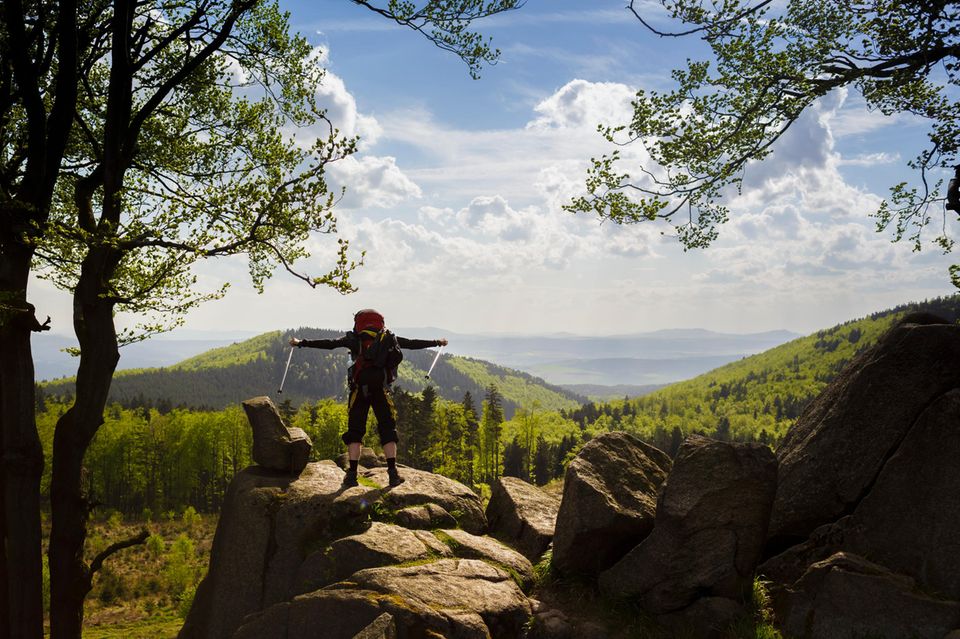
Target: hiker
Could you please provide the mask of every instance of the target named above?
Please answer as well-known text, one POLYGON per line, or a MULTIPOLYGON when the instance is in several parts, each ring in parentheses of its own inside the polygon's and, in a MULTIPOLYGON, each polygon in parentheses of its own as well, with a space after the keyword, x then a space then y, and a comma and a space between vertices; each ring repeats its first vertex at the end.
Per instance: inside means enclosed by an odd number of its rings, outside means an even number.
POLYGON ((431 340, 410 339, 396 336, 385 328, 383 315, 372 309, 363 309, 354 314, 354 329, 338 339, 303 340, 294 337, 289 340, 290 346, 326 349, 348 348, 353 362, 348 371, 350 394, 348 409, 348 431, 341 436, 348 449, 349 466, 343 483, 345 487, 357 486, 358 463, 369 410, 372 406, 377 421, 379 438, 388 464, 389 486, 397 486, 404 482, 397 469, 396 462, 398 436, 396 428, 396 410, 388 389, 397 376, 397 368, 402 360, 400 348, 421 349, 447 345, 447 339, 431 340))

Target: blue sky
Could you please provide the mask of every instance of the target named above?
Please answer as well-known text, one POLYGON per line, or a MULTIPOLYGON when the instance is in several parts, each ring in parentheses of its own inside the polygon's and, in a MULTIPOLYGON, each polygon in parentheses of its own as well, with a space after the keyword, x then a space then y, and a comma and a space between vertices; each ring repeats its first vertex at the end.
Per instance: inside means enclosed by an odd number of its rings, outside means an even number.
MULTIPOLYGON (((856 94, 832 94, 793 126, 767 161, 748 170, 743 194, 729 201, 733 215, 714 247, 685 254, 664 226, 650 224, 622 227, 563 212, 561 206, 581 190, 587 161, 607 148, 596 132, 597 123, 621 123, 630 115, 629 100, 637 89, 669 89, 671 69, 705 53, 696 39, 659 39, 644 30, 618 0, 529 0, 522 9, 475 24, 503 51, 498 65, 484 69, 481 80, 471 80, 464 63, 418 36, 344 0, 281 2, 293 24, 316 48, 328 74, 317 96, 343 131, 362 136, 361 153, 331 169, 331 181, 348 189, 337 211, 342 233, 367 252, 366 264, 354 277, 361 292, 348 296, 308 289, 279 272, 261 297, 250 288, 242 261, 204 266, 201 285, 234 282, 228 297, 192 312, 186 327, 203 330, 267 330, 298 325, 347 327, 354 309, 371 306, 381 309, 393 326, 435 326, 463 332, 526 332, 619 333, 694 326, 739 333, 783 328, 805 333, 900 303, 954 292, 945 270, 953 260, 929 247, 919 255, 875 232, 869 216, 892 183, 909 177, 905 162, 914 155, 925 129, 909 119, 867 112, 856 94)), ((303 267, 317 272, 328 264, 332 242, 320 236, 312 243, 314 258, 303 267)), ((638 149, 627 160, 643 162, 638 149)))

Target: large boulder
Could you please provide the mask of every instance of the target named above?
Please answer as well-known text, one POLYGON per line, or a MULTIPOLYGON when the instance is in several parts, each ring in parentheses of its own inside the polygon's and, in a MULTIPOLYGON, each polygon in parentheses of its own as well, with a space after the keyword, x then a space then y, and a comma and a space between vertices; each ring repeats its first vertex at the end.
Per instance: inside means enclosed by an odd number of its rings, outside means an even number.
POLYGON ((553 538, 560 500, 538 488, 518 478, 510 477, 501 477, 491 485, 491 496, 485 511, 491 535, 512 545, 532 561, 536 561, 547 549, 553 538))
POLYGON ((267 637, 279 637, 285 639, 314 639, 320 635, 325 639, 353 639, 387 614, 391 617, 400 637, 425 637, 436 636, 452 639, 489 639, 490 634, 480 615, 470 611, 433 608, 416 600, 409 600, 392 593, 387 594, 371 590, 357 588, 349 584, 339 584, 336 589, 323 589, 299 596, 290 601, 277 604, 244 620, 243 626, 233 635, 233 639, 261 639, 267 637))
POLYGON ((670 456, 626 433, 604 433, 586 444, 567 467, 562 499, 557 517, 554 539, 553 566, 563 574, 593 576, 612 565, 645 538, 653 528, 658 492, 671 467, 670 456))
POLYGON ((953 629, 960 627, 960 603, 939 599, 919 588, 912 578, 893 573, 885 568, 853 554, 838 553, 823 561, 813 564, 798 582, 782 594, 776 606, 779 624, 786 636, 797 639, 832 639, 851 637, 942 639, 953 629))
POLYGON ((876 345, 855 357, 828 387, 805 409, 778 449, 780 463, 778 488, 769 530, 772 546, 782 547, 804 540, 816 527, 835 521, 855 508, 874 484, 883 467, 923 411, 938 397, 960 385, 960 326, 941 323, 929 316, 910 316, 892 328, 876 345))
POLYGON ((374 568, 356 572, 349 580, 277 604, 247 619, 233 639, 254 639, 264 637, 283 637, 287 639, 351 639, 366 629, 385 613, 390 613, 399 637, 443 637, 447 639, 488 639, 492 636, 510 639, 521 637, 532 612, 531 604, 506 571, 479 560, 444 559, 436 562, 407 566, 374 568))
POLYGON ((681 446, 658 502, 654 529, 647 538, 612 567, 601 574, 599 581, 602 590, 610 596, 638 599, 645 610, 655 614, 663 614, 686 608, 702 597, 737 599, 749 588, 764 545, 771 506, 776 489, 777 461, 770 449, 763 445, 720 442, 700 436, 691 436, 681 446))
POLYGON ((241 402, 253 431, 253 448, 252 455, 255 463, 263 467, 295 475, 300 474, 309 460, 312 444, 310 437, 300 428, 286 428, 276 407, 268 396, 261 396, 241 402))
MULTIPOLYGON (((960 388, 942 396, 929 405, 909 431, 893 456, 885 464, 874 485, 845 524, 843 550, 866 556, 895 572, 911 576, 925 588, 954 600, 960 600, 960 460, 960 388)), ((960 360, 954 363, 960 368, 960 360)))
MULTIPOLYGON (((956 461, 960 456, 960 390, 954 390, 934 400, 911 427, 893 455, 886 462, 870 490, 850 515, 816 529, 803 543, 794 546, 765 562, 759 570, 773 585, 774 592, 791 589, 812 565, 822 562, 841 551, 866 557, 892 571, 910 577, 923 589, 953 600, 960 600, 960 555, 956 530, 960 530, 960 505, 955 497, 960 491, 960 469, 956 461)), ((811 588, 818 583, 808 581, 803 590, 812 595, 811 588)), ((829 611, 820 612, 823 618, 829 611)))
MULTIPOLYGON (((404 479, 404 483, 385 492, 382 498, 387 507, 395 511, 414 506, 428 504, 435 504, 441 507, 455 519, 460 527, 474 534, 484 534, 488 526, 481 501, 477 494, 464 485, 454 480, 432 473, 402 466, 400 473, 404 479)), ((361 475, 379 486, 386 487, 389 483, 387 469, 378 467, 361 471, 361 475)))

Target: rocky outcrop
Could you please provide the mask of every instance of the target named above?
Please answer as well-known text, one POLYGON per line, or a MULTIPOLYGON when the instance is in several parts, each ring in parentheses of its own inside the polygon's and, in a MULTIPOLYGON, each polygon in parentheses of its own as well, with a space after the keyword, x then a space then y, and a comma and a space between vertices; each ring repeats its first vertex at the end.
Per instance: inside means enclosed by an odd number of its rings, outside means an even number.
MULTIPOLYGON (((909 430, 894 455, 890 457, 868 494, 850 515, 816 529, 808 539, 762 564, 760 572, 774 584, 774 595, 778 617, 795 628, 799 613, 820 619, 815 626, 824 630, 802 636, 827 637, 839 627, 859 632, 868 626, 878 633, 888 623, 892 629, 905 620, 889 619, 891 598, 907 598, 903 610, 913 610, 911 602, 945 611, 943 604, 960 601, 960 570, 956 532, 960 527, 960 507, 955 499, 960 490, 960 470, 955 462, 960 456, 960 390, 954 390, 933 401, 909 430), (839 610, 824 603, 841 584, 861 586, 854 612, 839 610), (936 593, 944 599, 932 606, 923 593, 936 593), (860 556, 870 557, 873 568, 864 569, 860 556)), ((932 612, 930 619, 942 618, 932 612)))
POLYGON ((518 636, 532 613, 531 604, 507 571, 483 561, 467 559, 444 559, 428 564, 406 567, 395 567, 365 570, 354 575, 350 580, 359 587, 381 593, 395 594, 408 601, 442 611, 447 611, 453 619, 467 611, 480 618, 492 636, 518 636))
MULTIPOLYGON (((553 567, 561 577, 593 579, 608 598, 627 599, 668 636, 723 637, 747 610, 755 567, 763 552, 770 558, 756 570, 767 580, 776 624, 790 637, 813 639, 854 636, 948 638, 960 628, 960 501, 960 327, 935 323, 930 317, 915 317, 893 328, 874 349, 863 352, 805 412, 776 457, 763 446, 721 442, 695 436, 684 442, 674 463, 664 453, 622 433, 607 433, 586 444, 569 464, 553 533, 553 567)), ((580 601, 536 585, 533 565, 549 541, 552 512, 535 488, 509 478, 496 483, 486 515, 477 496, 463 485, 430 473, 402 467, 405 484, 390 489, 386 472, 369 454, 357 488, 342 487, 343 471, 331 462, 308 464, 300 474, 260 464, 238 474, 229 490, 214 543, 211 564, 180 637, 194 639, 326 637, 330 639, 369 637, 521 638, 616 637, 628 631, 580 610, 580 601)))
POLYGON ((286 427, 277 409, 269 397, 261 396, 241 402, 253 431, 253 448, 252 455, 255 463, 262 467, 294 475, 298 475, 308 463, 312 446, 310 438, 302 429, 286 427))
POLYGON ((770 449, 763 445, 727 443, 693 435, 683 443, 659 499, 653 531, 647 538, 612 567, 601 574, 599 580, 601 588, 611 596, 637 599, 646 611, 657 615, 678 611, 703 598, 738 599, 749 587, 764 544, 771 506, 776 488, 776 459, 770 449))
POLYGON ((648 535, 653 527, 658 492, 671 466, 670 458, 663 452, 626 433, 613 432, 604 434, 587 443, 567 467, 563 495, 557 517, 554 541, 553 566, 564 575, 595 576, 615 563, 648 535))
POLYGON ((960 384, 960 326, 931 323, 937 320, 928 316, 914 316, 907 318, 887 333, 876 346, 858 355, 803 412, 778 449, 779 481, 769 532, 775 543, 782 546, 804 539, 818 526, 835 521, 853 510, 870 490, 887 461, 897 450, 909 430, 924 410, 936 399, 960 384))
POLYGON ((491 485, 491 496, 485 511, 491 535, 512 544, 531 561, 537 561, 547 549, 553 538, 560 501, 536 487, 518 478, 510 477, 501 477, 491 485))
POLYGON ((179 636, 184 639, 226 639, 230 637, 315 637, 319 626, 329 639, 349 639, 362 632, 379 636, 421 636, 428 630, 444 637, 519 637, 533 606, 521 589, 533 580, 533 567, 523 555, 490 537, 470 533, 486 528, 479 498, 467 488, 448 479, 404 467, 405 484, 394 488, 387 487, 385 469, 369 469, 360 487, 343 488, 343 471, 330 461, 308 464, 299 476, 286 476, 255 466, 238 473, 230 486, 214 541, 209 572, 199 586, 193 606, 179 636), (401 513, 416 509, 444 513, 453 527, 441 531, 413 530, 395 524, 401 513), (374 622, 387 612, 391 621, 374 622))
POLYGON ((838 553, 823 561, 813 564, 795 584, 781 594, 777 607, 780 624, 786 636, 797 639, 834 639, 840 637, 876 637, 930 639, 942 639, 949 632, 960 625, 960 603, 936 598, 918 587, 913 579, 893 573, 884 567, 849 553, 838 553))
POLYGON ((364 487, 342 490, 343 472, 330 461, 309 464, 298 477, 284 476, 255 466, 246 469, 235 476, 228 490, 214 539, 208 573, 198 587, 193 605, 179 636, 209 639, 230 637, 244 617, 274 603, 284 601, 291 595, 299 566, 312 546, 323 547, 338 537, 363 532, 380 491, 364 487))

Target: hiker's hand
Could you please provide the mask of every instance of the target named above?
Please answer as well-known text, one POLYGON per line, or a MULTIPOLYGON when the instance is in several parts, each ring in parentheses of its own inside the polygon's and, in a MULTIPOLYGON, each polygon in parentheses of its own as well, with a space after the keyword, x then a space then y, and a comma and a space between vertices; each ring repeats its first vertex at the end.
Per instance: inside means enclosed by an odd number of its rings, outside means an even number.
POLYGON ((444 338, 445 339, 441 339, 437 340, 438 345, 441 346, 445 346, 448 344, 448 340, 444 338))
POLYGON ((295 337, 293 337, 289 340, 289 344, 292 346, 298 346, 302 341, 302 340, 295 337))

